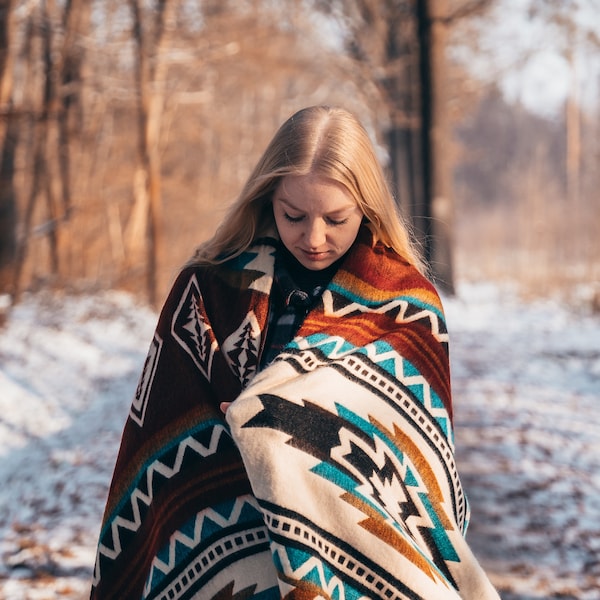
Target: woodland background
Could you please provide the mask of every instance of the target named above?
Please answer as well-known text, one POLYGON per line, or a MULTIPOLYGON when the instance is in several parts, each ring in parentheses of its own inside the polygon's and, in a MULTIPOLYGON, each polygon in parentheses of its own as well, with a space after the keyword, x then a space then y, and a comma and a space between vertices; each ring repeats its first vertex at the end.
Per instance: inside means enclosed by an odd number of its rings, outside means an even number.
POLYGON ((498 83, 508 69, 522 67, 532 56, 518 53, 511 64, 495 65, 486 43, 486 32, 506 16, 493 0, 0 0, 0 292, 5 306, 17 303, 23 291, 50 288, 85 290, 122 288, 159 306, 177 270, 198 243, 211 234, 276 128, 295 110, 318 102, 341 105, 355 112, 370 128, 402 209, 410 216, 439 285, 451 293, 457 278, 516 282, 524 295, 557 293, 600 310, 600 168, 600 109, 597 103, 583 103, 583 86, 599 84, 577 75, 578 56, 600 55, 600 8, 595 0, 522 0, 526 20, 546 26, 572 79, 563 108, 552 115, 536 114, 519 102, 507 100, 498 83), (476 60, 486 65, 483 71, 471 68, 476 60), (587 6, 587 20, 577 16, 587 6))

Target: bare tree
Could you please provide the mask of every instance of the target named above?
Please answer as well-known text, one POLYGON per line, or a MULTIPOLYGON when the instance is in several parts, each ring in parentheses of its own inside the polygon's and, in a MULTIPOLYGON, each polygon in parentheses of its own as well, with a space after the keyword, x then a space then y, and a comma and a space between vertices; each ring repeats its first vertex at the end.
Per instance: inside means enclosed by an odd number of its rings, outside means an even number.
POLYGON ((434 241, 429 233, 430 213, 428 193, 430 186, 428 178, 432 176, 423 160, 429 160, 428 128, 424 130, 423 113, 423 76, 429 77, 431 72, 427 64, 423 69, 422 57, 428 57, 428 48, 420 53, 420 44, 428 43, 427 17, 420 7, 422 3, 411 0, 341 0, 330 3, 317 3, 320 7, 331 15, 337 15, 346 34, 345 42, 346 50, 361 70, 369 73, 377 88, 388 116, 379 124, 383 131, 382 137, 389 154, 390 169, 398 202, 405 216, 411 220, 427 258, 431 254, 429 247, 434 241), (420 134, 426 130, 426 137, 420 134))
POLYGON ((12 282, 12 270, 17 248, 16 232, 17 224, 17 214, 16 193, 14 183, 15 161, 15 154, 18 141, 18 126, 15 116, 12 112, 12 74, 10 56, 11 14, 12 0, 0 0, 0 178, 0 294, 10 293, 12 282))
POLYGON ((58 134, 57 140, 58 148, 59 171, 62 190, 62 209, 65 220, 69 219, 72 210, 71 177, 71 162, 70 155, 73 149, 72 136, 73 131, 81 131, 83 124, 83 111, 82 100, 83 78, 82 70, 85 56, 84 47, 80 40, 89 32, 92 4, 87 0, 68 0, 65 5, 63 20, 63 42, 56 70, 56 76, 61 85, 58 91, 58 110, 57 114, 58 134))
POLYGON ((50 272, 57 273, 59 264, 54 192, 50 176, 46 149, 48 138, 49 122, 53 108, 53 101, 55 93, 53 75, 52 31, 49 21, 47 4, 44 0, 29 16, 27 23, 29 30, 25 50, 29 65, 42 64, 41 77, 39 82, 32 71, 26 84, 31 96, 31 134, 28 138, 29 149, 28 154, 31 166, 31 179, 22 224, 22 230, 17 249, 14 270, 13 297, 18 300, 21 290, 21 279, 32 234, 32 222, 37 203, 41 198, 46 200, 46 219, 39 231, 49 239, 49 255, 50 272), (40 97, 39 107, 33 101, 40 97), (40 56, 35 55, 39 45, 40 56))
POLYGON ((160 136, 167 68, 164 56, 169 43, 169 36, 174 24, 174 14, 176 3, 172 0, 158 0, 154 13, 153 28, 145 25, 139 0, 129 0, 133 18, 133 35, 136 45, 135 68, 138 103, 138 159, 139 163, 134 186, 135 200, 133 215, 129 230, 129 259, 138 260, 140 255, 140 245, 145 239, 147 256, 146 267, 147 297, 152 305, 157 303, 157 271, 163 251, 163 228, 160 171, 160 136))
MULTIPOLYGON (((82 58, 78 38, 86 30, 89 23, 90 7, 84 0, 69 0, 64 6, 61 31, 55 24, 60 21, 54 3, 42 2, 30 12, 26 19, 30 34, 25 36, 24 53, 30 66, 23 83, 30 91, 29 121, 32 134, 29 138, 31 175, 21 226, 22 233, 15 253, 13 277, 13 294, 17 299, 21 288, 23 271, 33 237, 45 238, 48 244, 49 270, 55 280, 68 276, 62 266, 70 246, 65 226, 71 214, 71 198, 70 153, 72 149, 71 115, 80 104, 82 58), (44 221, 34 226, 33 222, 35 213, 44 215, 44 221), (40 78, 36 77, 36 65, 41 65, 40 78)), ((15 124, 14 135, 7 140, 14 145, 22 125, 15 124)))
POLYGON ((448 94, 446 77, 447 63, 445 55, 447 48, 447 30, 448 4, 447 0, 417 0, 417 7, 420 65, 422 162, 424 207, 422 216, 427 219, 424 227, 428 242, 426 246, 427 257, 438 285, 448 293, 454 293, 453 248, 453 219, 454 207, 451 181, 450 134, 446 105, 448 94))
POLYGON ((522 12, 525 33, 511 54, 505 52, 506 34, 500 23, 504 15, 499 11, 491 11, 485 20, 474 22, 469 36, 461 27, 461 41, 472 56, 484 57, 490 68, 477 85, 482 91, 502 81, 507 71, 519 72, 531 66, 538 75, 541 71, 534 62, 541 52, 552 57, 564 69, 563 84, 567 83, 564 107, 540 97, 535 108, 525 95, 504 109, 510 113, 500 137, 518 123, 518 134, 508 152, 486 131, 499 114, 490 111, 479 123, 479 137, 487 135, 485 155, 477 157, 469 178, 467 195, 477 196, 477 179, 488 170, 485 162, 498 159, 501 152, 508 160, 498 161, 498 168, 485 176, 492 193, 480 199, 482 237, 491 240, 493 228, 498 239, 505 238, 506 245, 501 252, 495 247, 491 254, 499 266, 526 287, 531 286, 533 277, 538 291, 542 288, 542 273, 549 273, 544 284, 569 292, 574 281, 597 279, 599 226, 597 216, 598 159, 591 150, 598 138, 597 107, 588 103, 597 96, 598 74, 597 58, 600 41, 597 19, 590 18, 596 9, 594 0, 571 0, 563 2, 552 0, 530 0, 513 5, 522 12), (533 228, 537 207, 545 206, 545 215, 533 228), (517 228, 515 223, 528 214, 527 227, 517 228), (524 128, 524 112, 535 127, 524 128), (540 32, 546 37, 544 45, 537 43, 540 32), (550 144, 546 138, 550 131, 555 136, 550 144), (497 218, 491 219, 490 208, 495 212, 497 218), (491 198, 497 199, 497 206, 492 206, 491 198))
POLYGON ((387 120, 381 123, 384 133, 382 137, 389 153, 390 169, 398 200, 403 212, 411 221, 433 275, 440 286, 450 293, 454 291, 454 276, 452 264, 452 223, 453 203, 451 185, 451 167, 448 149, 450 134, 447 113, 447 30, 455 21, 485 10, 492 0, 473 0, 456 5, 445 0, 339 0, 335 2, 317 2, 317 6, 330 15, 340 15, 340 23, 346 34, 346 50, 376 85, 387 111, 387 120))

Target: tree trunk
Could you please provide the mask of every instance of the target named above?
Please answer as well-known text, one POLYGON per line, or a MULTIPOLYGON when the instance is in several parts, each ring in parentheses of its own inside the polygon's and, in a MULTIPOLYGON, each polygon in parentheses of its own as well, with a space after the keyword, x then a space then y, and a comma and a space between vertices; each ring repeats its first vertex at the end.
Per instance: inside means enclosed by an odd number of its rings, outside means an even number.
POLYGON ((445 293, 453 294, 455 290, 452 253, 453 209, 449 148, 451 144, 445 102, 447 90, 445 75, 447 69, 445 55, 447 43, 446 18, 448 14, 448 0, 417 0, 418 29, 420 56, 421 103, 422 127, 421 125, 424 197, 426 208, 424 215, 428 220, 426 254, 436 283, 445 293))
MULTIPOLYGON (((18 301, 21 292, 22 276, 29 250, 33 220, 36 204, 43 195, 46 199, 49 216, 47 222, 37 230, 42 234, 47 233, 50 246, 49 251, 51 270, 55 275, 58 269, 58 256, 57 225, 54 219, 54 201, 47 157, 50 118, 54 93, 52 78, 53 70, 51 35, 50 26, 39 28, 39 34, 42 39, 40 47, 43 68, 40 81, 42 89, 39 113, 33 107, 32 139, 30 148, 27 153, 31 160, 30 188, 22 223, 22 234, 18 242, 13 274, 13 292, 14 302, 18 301)), ((38 7, 39 14, 31 16, 28 25, 29 33, 26 45, 26 53, 29 63, 33 65, 37 58, 34 54, 33 33, 36 20, 47 25, 49 21, 46 3, 38 7)), ((35 88, 38 82, 32 72, 29 82, 26 82, 30 98, 36 98, 35 88)))
POLYGON ((151 44, 147 43, 138 0, 129 0, 134 19, 134 38, 136 42, 136 64, 138 100, 138 171, 136 175, 135 194, 135 203, 133 213, 134 220, 130 222, 128 241, 130 260, 140 260, 141 244, 146 243, 146 281, 148 300, 153 305, 157 304, 159 263, 163 253, 163 228, 160 171, 160 135, 162 115, 164 103, 164 90, 166 75, 166 67, 163 54, 168 42, 173 18, 174 2, 167 0, 159 0, 154 29, 154 38, 151 44), (152 62, 147 53, 150 47, 155 48, 152 62), (145 234, 143 239, 138 237, 142 229, 145 234))
POLYGON ((390 157, 390 168, 395 193, 403 215, 412 222, 413 229, 436 283, 448 293, 454 290, 451 253, 452 210, 447 150, 450 140, 446 122, 444 101, 445 51, 446 42, 447 0, 355 0, 355 2, 340 2, 341 8, 347 11, 353 37, 348 49, 355 60, 382 74, 381 79, 375 78, 390 114, 390 126, 385 136, 390 157))
POLYGON ((0 153, 0 294, 11 294, 12 274, 17 248, 17 240, 16 236, 17 222, 16 194, 14 185, 15 159, 15 154, 18 141, 18 122, 15 116, 11 115, 12 75, 10 56, 10 31, 12 0, 0 0, 0 153))
POLYGON ((58 147, 59 170, 62 187, 62 202, 64 218, 68 220, 71 214, 72 207, 71 192, 71 162, 70 158, 71 132, 76 125, 77 130, 83 129, 83 119, 81 103, 81 97, 83 85, 82 74, 82 68, 84 56, 84 48, 79 42, 80 36, 86 35, 89 29, 91 10, 91 3, 87 0, 70 0, 65 4, 64 22, 64 39, 60 64, 57 70, 61 86, 59 97, 60 99, 58 115, 58 147))
MULTIPOLYGON (((575 52, 573 48, 574 40, 566 55, 571 71, 571 86, 566 102, 566 162, 568 210, 571 216, 571 225, 574 230, 581 231, 583 224, 581 217, 581 175, 580 171, 581 161, 581 123, 578 72, 575 52)), ((569 249, 571 256, 567 258, 577 265, 582 258, 581 249, 581 236, 573 236, 572 247, 569 249)))

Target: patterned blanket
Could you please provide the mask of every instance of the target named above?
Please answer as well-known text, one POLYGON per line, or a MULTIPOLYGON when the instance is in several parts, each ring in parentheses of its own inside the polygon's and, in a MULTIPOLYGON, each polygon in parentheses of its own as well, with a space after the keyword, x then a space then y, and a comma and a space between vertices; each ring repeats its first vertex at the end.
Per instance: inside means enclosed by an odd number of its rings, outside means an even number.
POLYGON ((162 311, 124 431, 101 532, 91 598, 214 599, 399 599, 426 600, 499 598, 464 541, 469 512, 454 461, 447 331, 439 298, 427 280, 381 244, 372 245, 369 230, 364 230, 295 338, 271 365, 256 375, 273 277, 274 245, 268 239, 222 267, 185 268, 176 281, 162 311), (235 399, 224 420, 218 403, 235 399))

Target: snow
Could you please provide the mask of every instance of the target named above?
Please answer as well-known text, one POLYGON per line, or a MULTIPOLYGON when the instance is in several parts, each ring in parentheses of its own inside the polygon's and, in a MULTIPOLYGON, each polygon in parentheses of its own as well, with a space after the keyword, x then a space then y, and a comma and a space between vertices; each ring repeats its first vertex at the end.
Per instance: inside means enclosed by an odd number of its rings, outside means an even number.
POLYGON ((0 599, 87 598, 101 518, 122 429, 157 316, 124 294, 108 293, 99 296, 78 297, 41 295, 29 297, 14 309, 4 329, 0 331, 0 480, 3 484, 0 488, 0 599))
POLYGON ((549 300, 523 304, 494 286, 462 287, 459 299, 445 302, 451 336, 451 354, 459 470, 472 506, 472 520, 468 540, 505 600, 553 598, 600 599, 600 416, 596 410, 600 396, 600 318, 579 313, 549 300))
MULTIPOLYGON (((600 599, 600 413, 594 410, 600 398, 600 317, 584 314, 553 300, 522 303, 512 293, 493 285, 460 285, 458 296, 444 300, 450 331, 458 463, 473 511, 467 539, 505 600, 600 599)), ((27 297, 12 311, 0 337, 0 600, 87 598, 101 518, 122 429, 158 315, 123 293, 110 292, 91 296, 37 294, 27 297)))

